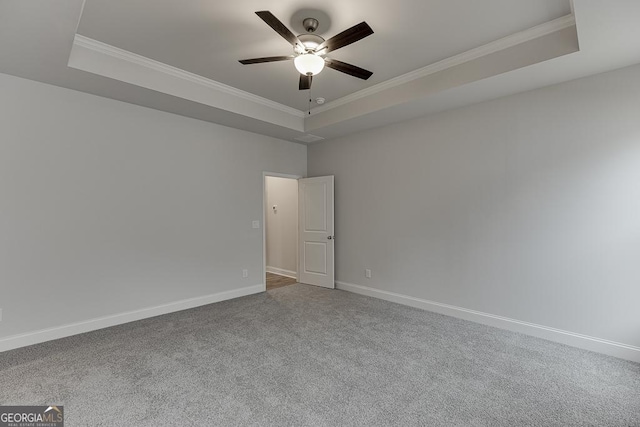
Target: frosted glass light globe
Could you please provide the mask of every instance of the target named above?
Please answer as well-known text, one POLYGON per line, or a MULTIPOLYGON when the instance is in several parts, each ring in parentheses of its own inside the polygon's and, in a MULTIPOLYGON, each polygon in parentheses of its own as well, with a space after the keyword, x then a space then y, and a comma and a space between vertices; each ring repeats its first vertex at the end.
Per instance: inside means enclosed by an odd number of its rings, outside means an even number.
POLYGON ((324 59, 319 56, 312 54, 307 53, 297 56, 294 60, 294 64, 297 70, 303 75, 315 75, 321 72, 324 67, 324 59))

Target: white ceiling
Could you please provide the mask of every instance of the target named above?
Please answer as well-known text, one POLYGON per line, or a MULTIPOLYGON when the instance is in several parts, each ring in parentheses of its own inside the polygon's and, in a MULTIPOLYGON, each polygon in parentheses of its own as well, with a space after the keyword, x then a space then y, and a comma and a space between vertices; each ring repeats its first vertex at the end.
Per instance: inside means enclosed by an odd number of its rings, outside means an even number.
MULTIPOLYGON (((292 54, 292 48, 287 42, 255 15, 255 11, 268 9, 297 34, 302 32, 300 21, 292 19, 310 3, 290 0, 269 3, 253 0, 216 1, 204 0, 177 1, 171 0, 86 0, 78 30, 81 35, 263 97, 300 110, 308 109, 308 92, 297 90, 299 75, 290 61, 264 64, 240 65, 238 59, 292 54)), ((364 20, 374 29, 374 34, 356 43, 333 52, 328 56, 374 71, 373 75, 367 82, 327 68, 313 80, 312 93, 313 98, 321 96, 330 101, 512 34, 571 13, 569 0, 404 0, 396 3, 385 0, 325 0, 317 5, 321 13, 308 11, 321 20, 320 35, 328 38, 347 28, 364 20), (325 20, 321 15, 329 16, 330 28, 325 20)))
POLYGON ((286 20, 310 4, 282 0, 273 4, 256 1, 221 2, 150 0, 69 0, 28 1, 0 0, 0 72, 292 141, 308 133, 331 138, 424 115, 640 63, 640 0, 441 0, 388 2, 374 1, 324 1, 321 8, 332 18, 331 27, 323 32, 330 36, 364 19, 372 26, 376 34, 334 53, 335 58, 371 69, 375 75, 364 85, 355 78, 328 69, 314 80, 314 96, 325 96, 329 102, 305 116, 307 94, 297 91, 297 76, 291 67, 281 71, 269 67, 292 65, 288 63, 241 66, 236 60, 256 56, 286 54, 290 46, 252 12, 268 8, 294 31, 297 24, 286 20), (382 46, 401 46, 391 52, 382 46))

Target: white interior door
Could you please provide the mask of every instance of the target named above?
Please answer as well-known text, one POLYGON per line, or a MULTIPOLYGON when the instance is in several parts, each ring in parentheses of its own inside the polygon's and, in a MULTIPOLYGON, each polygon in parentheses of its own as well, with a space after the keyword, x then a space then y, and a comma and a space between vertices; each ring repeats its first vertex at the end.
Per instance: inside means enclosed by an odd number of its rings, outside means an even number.
POLYGON ((334 176, 329 176, 300 179, 298 184, 299 194, 298 200, 299 206, 299 243, 298 247, 299 253, 299 281, 302 283, 330 288, 335 288, 334 271, 334 176))

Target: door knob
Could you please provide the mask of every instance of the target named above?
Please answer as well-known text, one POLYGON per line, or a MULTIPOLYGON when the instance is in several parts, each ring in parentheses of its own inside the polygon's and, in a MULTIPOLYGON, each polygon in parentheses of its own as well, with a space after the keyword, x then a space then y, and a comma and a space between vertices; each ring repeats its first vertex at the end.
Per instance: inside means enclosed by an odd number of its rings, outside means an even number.
POLYGON ((335 236, 328 236, 327 239, 330 240, 335 240, 335 236))

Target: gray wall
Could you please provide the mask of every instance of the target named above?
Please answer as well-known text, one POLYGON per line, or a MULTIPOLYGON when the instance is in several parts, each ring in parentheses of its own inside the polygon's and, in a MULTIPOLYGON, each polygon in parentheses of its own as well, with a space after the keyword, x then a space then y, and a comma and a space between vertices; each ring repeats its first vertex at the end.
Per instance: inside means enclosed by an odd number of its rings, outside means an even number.
POLYGON ((309 146, 308 159, 309 176, 334 174, 336 182, 336 256, 337 280, 633 345, 640 345, 640 109, 640 65, 488 102, 309 146), (364 278, 365 268, 372 268, 372 279, 364 278))
POLYGON ((262 283, 262 229, 252 229, 252 220, 262 220, 263 170, 306 175, 306 147, 292 143, 103 98, 0 74, 0 282, 0 306, 3 310, 0 337, 91 319, 262 283), (242 268, 249 269, 249 278, 242 279, 242 268))
POLYGON ((295 179, 267 176, 265 184, 266 200, 265 222, 266 230, 266 266, 274 272, 279 273, 273 269, 285 270, 289 272, 297 273, 297 243, 298 221, 298 183, 295 179), (276 210, 271 209, 274 205, 278 205, 276 210))

